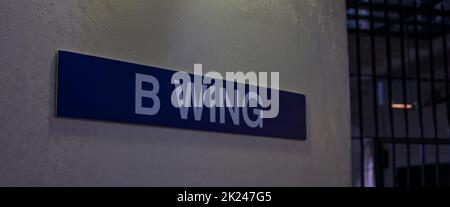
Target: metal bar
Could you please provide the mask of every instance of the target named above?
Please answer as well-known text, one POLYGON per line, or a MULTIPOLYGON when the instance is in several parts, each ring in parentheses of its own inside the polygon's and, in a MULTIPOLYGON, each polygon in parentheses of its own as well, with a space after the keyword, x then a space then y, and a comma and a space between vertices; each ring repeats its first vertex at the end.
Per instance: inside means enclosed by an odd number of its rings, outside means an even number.
MULTIPOLYGON (((374 22, 373 20, 374 16, 374 12, 373 7, 370 7, 370 31, 371 31, 370 35, 371 55, 372 73, 371 75, 373 91, 373 109, 374 115, 373 113, 374 119, 374 129, 375 139, 378 139, 379 134, 378 115, 378 110, 377 97, 378 91, 377 82, 376 55, 375 38, 375 34, 373 33, 374 29, 374 22)), ((373 0, 369 0, 369 4, 373 4, 373 0)), ((361 74, 360 77, 362 78, 361 74)))
MULTIPOLYGON (((413 32, 408 35, 410 36, 418 36, 419 39, 426 39, 428 36, 424 34, 418 33, 416 34, 413 32)), ((362 35, 370 35, 371 31, 365 30, 361 30, 361 28, 359 32, 361 36, 362 35)), ((385 36, 384 32, 376 30, 372 32, 377 36, 385 36)), ((391 30, 391 37, 399 37, 400 35, 400 33, 398 32, 392 32, 391 30)), ((349 34, 353 34, 356 33, 357 30, 355 29, 349 29, 349 34)), ((434 34, 434 36, 440 36, 440 34, 434 34)))
MULTIPOLYGON (((414 16, 414 33, 416 34, 414 37, 415 56, 416 70, 416 76, 417 94, 418 100, 417 100, 419 124, 419 131, 421 139, 424 141, 424 128, 423 115, 422 102, 421 81, 421 72, 420 70, 421 66, 420 61, 420 57, 419 48, 420 50, 419 40, 417 36, 418 32, 418 13, 415 13, 414 16)), ((421 146, 421 182, 422 186, 425 186, 425 160, 425 146, 423 143, 421 146)), ((414 7, 418 9, 418 4, 415 0, 414 3, 414 7)))
MULTIPOLYGON (((395 4, 388 4, 390 11, 394 12, 398 12, 398 10, 403 10, 407 16, 412 16, 418 14, 425 14, 427 13, 426 9, 419 7, 419 5, 412 6, 405 6, 401 7, 395 4)), ((381 3, 373 3, 375 4, 364 3, 360 2, 358 6, 360 8, 366 9, 370 7, 374 7, 375 11, 380 11, 384 10, 385 5, 381 3)), ((440 16, 446 16, 446 17, 450 16, 450 10, 440 11, 442 10, 433 10, 433 13, 440 16)), ((356 3, 351 1, 347 1, 347 8, 350 9, 355 8, 356 3)))
MULTIPOLYGON (((433 39, 430 34, 428 40, 429 58, 430 76, 432 80, 431 83, 431 96, 432 118, 433 126, 434 138, 438 140, 437 112, 436 105, 436 85, 435 81, 433 81, 435 78, 435 73, 434 52, 433 39)), ((439 187, 439 145, 435 145, 435 180, 435 185, 439 187)), ((432 12, 430 9, 428 15, 427 13, 428 32, 432 33, 432 29, 431 24, 433 16, 431 12, 432 12)))
MULTIPOLYGON (((406 65, 405 44, 404 31, 403 16, 403 12, 401 9, 399 13, 400 25, 400 30, 403 35, 401 35, 400 41, 401 53, 401 61, 402 79, 402 83, 403 103, 406 104, 408 103, 407 91, 406 72, 406 65)), ((410 147, 409 143, 408 145, 407 143, 406 148, 407 163, 406 184, 408 186, 410 186, 411 171, 410 147)), ((404 121, 405 133, 405 138, 408 139, 410 138, 409 131, 409 121, 408 110, 404 109, 403 112, 405 123, 404 121)), ((399 6, 402 7, 403 5, 403 1, 399 0, 399 6)))
MULTIPOLYGON (((404 78, 408 81, 417 81, 417 77, 407 76, 404 78)), ((372 77, 372 75, 370 74, 362 74, 361 76, 362 78, 371 79, 372 77)), ((394 80, 402 81, 403 79, 403 77, 391 76, 391 79, 394 80)), ((419 80, 422 82, 430 82, 432 81, 431 78, 423 78, 423 77, 419 80)), ((376 75, 377 80, 378 79, 381 79, 386 80, 387 78, 387 76, 383 75, 376 75)), ((433 81, 441 83, 445 83, 446 81, 445 79, 441 79, 437 78, 433 81)), ((356 78, 359 76, 356 74, 350 74, 350 77, 352 78, 356 78)))
MULTIPOLYGON (((444 64, 445 80, 446 95, 447 115, 447 133, 450 139, 450 103, 449 78, 449 68, 448 57, 447 38, 447 33, 446 22, 447 20, 445 16, 442 16, 442 21, 441 19, 442 25, 442 30, 443 50, 443 54, 444 52, 443 59, 444 64)), ((445 3, 441 3, 441 10, 445 12, 445 3)))
MULTIPOLYGON (((384 137, 379 136, 378 138, 382 141, 384 140, 384 141, 388 139, 397 140, 396 143, 407 144, 407 143, 414 144, 422 144, 420 143, 427 144, 437 144, 435 143, 442 144, 450 144, 450 139, 446 138, 442 138, 436 139, 428 137, 425 137, 425 139, 419 138, 411 138, 407 139, 403 137, 384 137), (406 141, 409 140, 411 141, 406 141)), ((364 138, 375 140, 375 137, 373 136, 367 136, 364 138)), ((351 138, 353 139, 351 140, 359 140, 359 137, 355 136, 351 138)))
MULTIPOLYGON (((449 81, 449 75, 448 58, 447 39, 447 31, 445 26, 446 22, 446 17, 442 16, 442 34, 443 44, 443 48, 444 58, 443 56, 444 66, 445 80, 446 80, 445 84, 446 92, 446 101, 447 119, 447 134, 450 139, 450 100, 449 81)), ((445 4, 444 1, 441 5, 441 10, 445 12, 445 4)))
POLYGON ((376 182, 376 187, 384 187, 384 174, 383 155, 383 146, 382 141, 381 143, 379 139, 374 139, 374 162, 376 182))
POLYGON ((419 139, 414 139, 396 138, 392 138, 388 137, 390 138, 379 138, 379 141, 383 143, 388 143, 407 144, 411 144, 430 145, 437 145, 435 144, 442 145, 450 145, 450 140, 448 139, 427 139, 423 140, 419 139))
MULTIPOLYGON (((395 138, 395 130, 393 108, 391 107, 393 103, 392 82, 392 66, 391 43, 390 28, 389 11, 389 7, 388 0, 384 1, 385 8, 384 12, 385 24, 385 29, 386 37, 385 35, 386 53, 387 66, 388 84, 388 88, 389 110, 389 119, 391 136, 395 138)), ((392 151, 392 156, 393 158, 392 160, 393 178, 397 177, 396 176, 396 146, 394 142, 391 149, 392 151)), ((396 187, 396 183, 394 179, 394 187, 395 185, 396 187)))
POLYGON ((357 27, 356 40, 357 72, 359 78, 358 79, 358 99, 359 121, 359 133, 360 141, 359 139, 360 149, 360 153, 361 151, 360 157, 361 173, 360 171, 361 181, 361 187, 365 187, 365 181, 364 183, 365 178, 364 173, 365 173, 364 150, 364 129, 363 114, 363 110, 362 103, 363 105, 362 89, 361 70, 362 70, 361 55, 361 43, 359 31, 360 30, 359 21, 359 0, 357 0, 356 7, 356 29, 357 27))
MULTIPOLYGON (((373 17, 373 21, 376 23, 382 23, 384 22, 384 18, 377 17, 373 17)), ((406 25, 413 25, 414 23, 413 19, 404 19, 404 22, 402 22, 406 25)), ((352 21, 355 19, 355 15, 353 14, 347 14, 347 19, 348 21, 352 21)), ((398 19, 391 19, 391 25, 394 24, 400 24, 400 20, 398 19)), ((369 20, 372 18, 365 16, 359 16, 359 19, 362 20, 369 20)), ((433 23, 433 26, 437 28, 440 28, 442 24, 438 23, 433 23)), ((427 26, 427 23, 425 22, 419 22, 418 25, 423 26, 427 26)), ((397 12, 403 11, 399 9, 397 12)), ((373 10, 373 7, 371 7, 369 8, 373 10)), ((449 27, 449 25, 446 25, 446 27, 449 27)))

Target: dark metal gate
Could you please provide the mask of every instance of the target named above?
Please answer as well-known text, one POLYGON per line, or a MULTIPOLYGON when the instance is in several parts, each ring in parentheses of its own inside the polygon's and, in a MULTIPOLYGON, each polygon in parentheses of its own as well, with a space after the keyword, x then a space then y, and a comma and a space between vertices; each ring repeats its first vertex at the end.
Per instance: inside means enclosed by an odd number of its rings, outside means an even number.
POLYGON ((348 20, 352 115, 353 172, 354 186, 450 186, 450 149, 450 123, 449 58, 448 43, 450 27, 450 0, 347 0, 347 12, 348 20))

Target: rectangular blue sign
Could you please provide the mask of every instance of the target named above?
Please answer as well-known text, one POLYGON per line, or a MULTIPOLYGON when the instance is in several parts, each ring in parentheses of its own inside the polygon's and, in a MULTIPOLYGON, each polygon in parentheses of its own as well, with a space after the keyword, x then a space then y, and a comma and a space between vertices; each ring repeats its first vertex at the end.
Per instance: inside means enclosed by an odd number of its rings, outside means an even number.
MULTIPOLYGON (((197 96, 193 95, 191 106, 181 104, 177 106, 175 102, 180 98, 190 96, 181 89, 182 81, 174 80, 175 71, 154 67, 97 57, 65 51, 58 51, 57 88, 57 117, 63 117, 87 119, 178 128, 268 137, 298 140, 306 140, 306 102, 305 95, 279 90, 279 108, 276 116, 269 118, 259 117, 262 113, 256 114, 256 110, 243 107, 201 107, 195 104, 197 96)), ((187 91, 196 91, 193 84, 183 88, 187 91)), ((245 92, 249 91, 251 86, 245 83, 245 92)), ((187 74, 193 80, 197 78, 192 74, 187 74)), ((207 86, 202 86, 202 91, 207 91, 207 86)), ((238 89, 239 84, 231 83, 238 89)), ((230 81, 222 81, 224 86, 230 81)), ((202 97, 207 95, 202 93, 202 97)))

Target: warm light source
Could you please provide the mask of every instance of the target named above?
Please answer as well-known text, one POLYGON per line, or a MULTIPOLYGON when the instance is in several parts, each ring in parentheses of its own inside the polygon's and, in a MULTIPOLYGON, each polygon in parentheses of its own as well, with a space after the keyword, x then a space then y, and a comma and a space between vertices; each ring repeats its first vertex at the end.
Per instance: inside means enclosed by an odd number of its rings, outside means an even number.
POLYGON ((403 109, 410 110, 414 108, 415 107, 411 104, 392 104, 391 108, 392 107, 394 109, 403 109))

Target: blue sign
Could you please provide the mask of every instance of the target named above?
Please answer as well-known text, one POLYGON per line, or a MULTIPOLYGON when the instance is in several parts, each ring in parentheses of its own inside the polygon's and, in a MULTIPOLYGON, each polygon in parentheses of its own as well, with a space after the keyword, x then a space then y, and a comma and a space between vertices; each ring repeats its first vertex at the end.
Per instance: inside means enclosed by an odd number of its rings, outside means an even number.
POLYGON ((58 51, 57 88, 57 117, 63 117, 98 120, 196 130, 289 139, 298 140, 306 140, 306 101, 304 95, 280 90, 273 90, 266 88, 270 93, 264 97, 260 94, 265 91, 263 87, 256 87, 246 82, 240 83, 227 79, 223 80, 206 75, 191 74, 159 68, 64 51, 58 51), (276 105, 267 104, 264 100, 272 100, 276 105))

